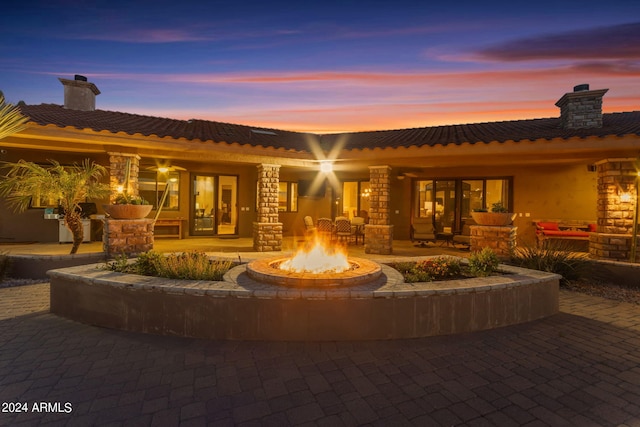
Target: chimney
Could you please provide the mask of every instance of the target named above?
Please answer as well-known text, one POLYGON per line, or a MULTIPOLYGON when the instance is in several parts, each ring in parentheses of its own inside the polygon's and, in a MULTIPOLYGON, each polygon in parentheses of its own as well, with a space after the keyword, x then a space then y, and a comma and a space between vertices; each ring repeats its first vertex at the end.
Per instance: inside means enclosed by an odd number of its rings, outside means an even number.
POLYGON ((64 85, 64 108, 83 111, 95 111, 95 96, 101 93, 96 86, 92 83, 87 82, 87 77, 80 75, 75 75, 74 80, 59 78, 59 81, 64 85))
POLYGON ((602 98, 609 89, 589 90, 589 84, 582 84, 574 87, 573 92, 567 93, 554 105, 559 106, 561 113, 561 121, 563 129, 577 129, 602 128, 602 98))

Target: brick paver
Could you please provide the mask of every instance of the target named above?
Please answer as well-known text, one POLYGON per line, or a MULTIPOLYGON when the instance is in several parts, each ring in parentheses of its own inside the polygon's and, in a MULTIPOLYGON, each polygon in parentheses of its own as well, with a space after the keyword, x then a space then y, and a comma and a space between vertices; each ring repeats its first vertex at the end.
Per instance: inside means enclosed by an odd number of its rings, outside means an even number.
POLYGON ((325 343, 229 342, 153 336, 102 329, 69 321, 48 313, 48 283, 4 289, 0 293, 0 425, 111 425, 115 426, 180 425, 312 425, 323 426, 356 425, 500 425, 560 425, 631 426, 640 424, 640 306, 561 290, 561 313, 540 321, 478 333, 397 341, 325 343), (26 412, 17 413, 15 404, 26 405, 26 412))

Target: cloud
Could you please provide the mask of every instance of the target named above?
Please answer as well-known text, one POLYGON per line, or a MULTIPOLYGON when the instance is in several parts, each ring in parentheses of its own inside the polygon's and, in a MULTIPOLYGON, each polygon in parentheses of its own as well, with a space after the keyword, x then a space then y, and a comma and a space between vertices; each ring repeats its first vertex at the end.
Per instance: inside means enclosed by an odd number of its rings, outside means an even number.
POLYGON ((599 27, 513 40, 477 51, 476 53, 480 58, 501 61, 521 61, 549 59, 553 60, 584 59, 640 59, 640 23, 630 23, 604 27, 599 27))

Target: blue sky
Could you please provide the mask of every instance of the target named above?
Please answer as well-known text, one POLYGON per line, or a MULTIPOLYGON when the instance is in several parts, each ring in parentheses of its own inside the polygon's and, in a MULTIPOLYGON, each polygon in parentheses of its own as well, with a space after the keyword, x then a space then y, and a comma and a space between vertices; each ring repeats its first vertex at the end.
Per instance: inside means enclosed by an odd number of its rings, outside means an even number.
POLYGON ((432 4, 426 1, 219 2, 163 1, 77 1, 19 2, 4 7, 0 20, 0 88, 9 102, 63 103, 63 89, 57 78, 73 78, 74 73, 87 76, 102 91, 96 102, 99 109, 184 119, 196 118, 276 128, 324 133, 358 130, 372 130, 559 116, 554 103, 575 85, 588 82, 592 89, 610 88, 603 105, 606 112, 640 110, 640 1, 573 1, 499 2, 455 1, 432 4))

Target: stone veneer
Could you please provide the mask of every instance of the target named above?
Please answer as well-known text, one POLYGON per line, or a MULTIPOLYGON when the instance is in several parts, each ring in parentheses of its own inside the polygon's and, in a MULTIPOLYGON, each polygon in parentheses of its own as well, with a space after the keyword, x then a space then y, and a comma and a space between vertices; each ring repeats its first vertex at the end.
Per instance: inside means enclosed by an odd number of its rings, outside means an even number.
POLYGON ((279 221, 278 208, 279 173, 280 165, 262 164, 258 166, 258 195, 257 220, 253 224, 253 247, 256 252, 277 251, 281 251, 282 247, 282 242, 283 224, 279 221))
MULTIPOLYGON (((546 317, 558 313, 559 275, 507 266, 500 268, 513 274, 440 282, 405 283, 401 274, 387 265, 380 265, 383 273, 378 280, 355 286, 336 288, 311 287, 299 289, 272 285, 253 280, 246 273, 246 265, 237 266, 225 274, 223 282, 178 280, 116 273, 89 265, 50 271, 51 313, 98 326, 138 332, 209 339, 298 341, 339 341, 403 339, 471 332, 512 325, 546 317)), ((421 258, 395 258, 395 261, 415 261, 421 258)))
POLYGON ((154 241, 154 219, 114 219, 108 218, 104 219, 103 236, 103 249, 108 259, 123 254, 131 256, 152 250, 154 241))
POLYGON ((513 226, 492 226, 472 225, 470 228, 470 252, 481 251, 485 247, 489 247, 502 259, 508 259, 516 246, 517 234, 517 227, 513 226))
POLYGON ((609 89, 593 90, 579 90, 577 86, 573 92, 567 93, 555 104, 561 109, 561 121, 564 129, 577 129, 598 128, 602 127, 602 97, 609 89))
POLYGON ((393 231, 393 227, 390 223, 390 174, 391 168, 388 166, 370 166, 370 201, 369 224, 365 225, 365 253, 378 254, 392 254, 393 231))
MULTIPOLYGON (((590 235, 589 253, 594 258, 598 259, 621 260, 629 261, 631 256, 632 237, 636 194, 637 168, 636 159, 607 159, 596 163, 597 171, 597 231, 590 235), (628 201, 623 201, 621 196, 626 193, 630 196, 628 201)), ((636 262, 638 258, 638 251, 636 251, 636 262)))
POLYGON ((110 184, 111 194, 110 198, 112 202, 118 194, 117 189, 120 186, 124 186, 125 182, 127 161, 130 158, 129 184, 127 189, 123 188, 128 195, 135 196, 139 195, 139 186, 138 182, 139 172, 139 166, 140 156, 136 154, 126 153, 120 153, 110 152, 110 184))

